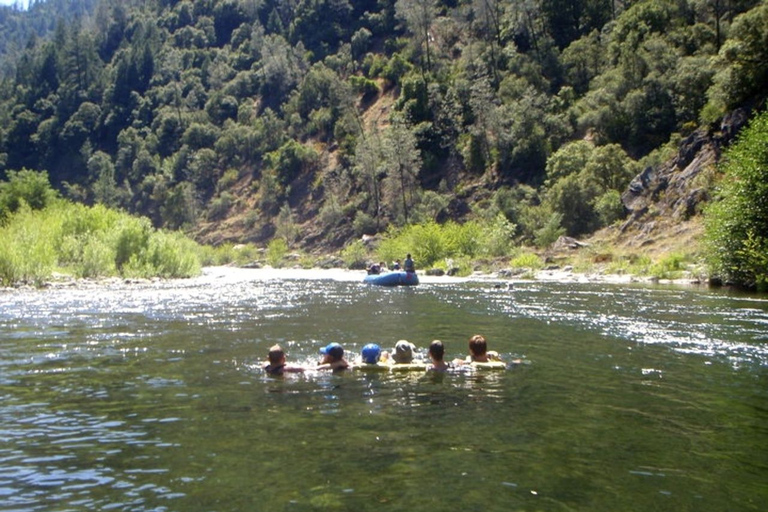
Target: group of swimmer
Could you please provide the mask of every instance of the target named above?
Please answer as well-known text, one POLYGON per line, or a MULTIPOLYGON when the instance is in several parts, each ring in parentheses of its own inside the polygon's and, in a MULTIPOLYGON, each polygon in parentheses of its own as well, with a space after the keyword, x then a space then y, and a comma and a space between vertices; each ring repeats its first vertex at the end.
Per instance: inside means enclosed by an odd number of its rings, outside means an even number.
MULTIPOLYGON (((399 259, 396 259, 392 266, 392 270, 395 271, 403 270, 410 273, 415 272, 415 265, 410 253, 408 253, 402 265, 399 259)), ((381 261, 381 262, 372 264, 367 270, 368 274, 379 274, 389 270, 385 262, 381 261)))
MULTIPOLYGON (((364 368, 368 365, 383 366, 390 366, 395 369, 400 365, 414 365, 422 364, 427 371, 444 372, 474 363, 502 362, 496 351, 488 351, 486 339, 482 335, 476 334, 469 339, 469 355, 463 359, 455 359, 449 363, 444 361, 445 346, 440 340, 432 341, 428 349, 429 363, 414 361, 415 345, 407 340, 398 340, 392 352, 382 351, 379 345, 372 343, 367 344, 362 348, 359 360, 353 364, 346 359, 344 349, 339 343, 333 342, 319 350, 323 356, 320 362, 314 366, 295 365, 286 363, 286 354, 280 345, 275 345, 270 348, 268 355, 268 360, 263 367, 266 372, 271 375, 282 375, 286 373, 295 373, 315 370, 320 371, 324 370, 337 371, 353 368, 364 368)), ((519 359, 512 362, 519 363, 519 359)))

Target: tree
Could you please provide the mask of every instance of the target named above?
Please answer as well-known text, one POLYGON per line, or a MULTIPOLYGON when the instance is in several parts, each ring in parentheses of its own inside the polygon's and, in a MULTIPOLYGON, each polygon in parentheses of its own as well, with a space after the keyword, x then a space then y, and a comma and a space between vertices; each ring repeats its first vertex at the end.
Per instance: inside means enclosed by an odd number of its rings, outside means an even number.
POLYGON ((720 68, 714 78, 714 86, 707 92, 711 102, 715 104, 720 112, 734 107, 756 95, 765 94, 765 86, 768 81, 768 3, 762 2, 759 6, 736 18, 732 27, 733 36, 723 46, 719 54, 720 68))
POLYGON ((38 172, 25 169, 19 171, 6 171, 7 181, 0 181, 0 223, 20 208, 22 204, 27 204, 32 210, 41 210, 45 208, 57 198, 58 194, 51 188, 47 172, 38 172))
POLYGON ((611 190, 620 191, 624 190, 636 173, 631 160, 624 150, 617 144, 610 144, 596 147, 585 164, 582 171, 585 177, 593 182, 603 191, 611 190))
POLYGON ((424 48, 424 53, 425 57, 422 61, 422 73, 430 72, 432 68, 430 47, 431 37, 430 30, 436 14, 435 0, 397 0, 395 7, 397 17, 405 22, 406 28, 415 36, 414 44, 419 48, 424 48))
POLYGON ((363 134, 358 138, 355 150, 354 165, 354 169, 357 174, 362 180, 373 203, 369 210, 372 211, 376 226, 376 232, 380 229, 382 202, 382 179, 385 175, 383 172, 384 155, 383 154, 382 142, 377 133, 371 133, 363 134))
POLYGON ((561 61, 565 70, 565 78, 578 94, 582 94, 589 90, 591 80, 602 72, 605 67, 605 50, 601 44, 599 31, 594 31, 573 42, 563 50, 561 61))
POLYGON ((551 185, 560 179, 571 174, 579 173, 584 169, 592 156, 595 149, 591 142, 583 140, 579 140, 564 145, 548 158, 546 166, 547 183, 551 185))
POLYGON ((90 158, 87 163, 88 171, 92 181, 92 194, 95 202, 111 207, 118 206, 118 191, 115 179, 115 167, 108 154, 97 150, 90 158))
POLYGON ((748 127, 744 128, 737 141, 725 153, 722 167, 724 178, 720 185, 716 200, 705 211, 708 258, 713 274, 741 286, 768 290, 768 200, 768 111, 764 111, 751 121, 748 127))
POLYGON ((393 211, 398 211, 403 215, 404 223, 408 224, 410 208, 413 204, 416 184, 416 177, 420 169, 421 162, 420 153, 417 147, 417 139, 402 118, 396 116, 385 135, 384 145, 385 165, 387 176, 388 199, 393 211))
POLYGON ((488 44, 491 54, 492 68, 494 73, 495 81, 499 82, 499 54, 500 50, 503 46, 502 33, 502 18, 504 14, 504 4, 503 0, 472 0, 471 8, 474 15, 474 25, 480 34, 484 37, 488 44))

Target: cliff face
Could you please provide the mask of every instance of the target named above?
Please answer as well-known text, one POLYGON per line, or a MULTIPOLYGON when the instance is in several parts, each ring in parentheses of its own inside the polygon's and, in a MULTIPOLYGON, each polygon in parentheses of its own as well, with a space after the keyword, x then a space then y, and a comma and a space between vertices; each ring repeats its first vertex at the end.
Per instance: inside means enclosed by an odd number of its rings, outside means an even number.
POLYGON ((705 201, 709 199, 710 191, 723 150, 732 140, 749 119, 749 109, 738 109, 725 116, 719 125, 699 129, 683 141, 676 156, 658 167, 649 167, 635 177, 622 196, 622 201, 628 212, 627 220, 618 228, 618 238, 630 246, 638 247, 652 244, 659 237, 676 235, 693 230, 700 231, 698 216, 705 201))

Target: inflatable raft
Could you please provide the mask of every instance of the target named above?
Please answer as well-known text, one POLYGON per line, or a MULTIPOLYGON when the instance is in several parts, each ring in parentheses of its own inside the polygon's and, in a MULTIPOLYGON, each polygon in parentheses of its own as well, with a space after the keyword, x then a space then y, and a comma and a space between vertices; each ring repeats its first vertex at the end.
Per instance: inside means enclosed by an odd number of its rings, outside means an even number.
POLYGON ((364 283, 382 286, 411 286, 420 284, 417 274, 414 272, 394 271, 377 274, 372 274, 366 275, 363 281, 364 283))
MULTIPOLYGON (((360 364, 353 366, 353 370, 358 370, 376 372, 398 372, 427 371, 430 365, 426 363, 394 364, 389 364, 380 362, 375 364, 360 364)), ((455 370, 469 369, 482 370, 503 370, 507 369, 507 364, 501 361, 494 361, 490 362, 475 362, 463 365, 456 366, 451 369, 455 370)))
POLYGON ((500 361, 491 361, 487 362, 473 362, 464 366, 480 370, 503 370, 507 368, 507 363, 500 361))

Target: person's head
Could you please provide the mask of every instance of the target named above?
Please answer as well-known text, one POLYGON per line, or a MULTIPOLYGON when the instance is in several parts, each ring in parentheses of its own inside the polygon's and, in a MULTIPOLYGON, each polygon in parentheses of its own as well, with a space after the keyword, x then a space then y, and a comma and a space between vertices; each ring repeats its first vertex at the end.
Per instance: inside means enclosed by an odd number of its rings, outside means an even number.
POLYGON ((363 362, 367 364, 375 364, 378 362, 381 355, 381 350, 378 344, 373 343, 369 343, 364 346, 361 352, 363 362))
POLYGON ((272 346, 269 350, 268 357, 270 365, 275 365, 282 364, 285 360, 285 355, 284 350, 277 344, 272 346))
POLYGON ((413 353, 415 346, 411 343, 406 340, 399 340, 396 344, 394 353, 392 357, 396 363, 411 363, 413 359, 413 353))
POLYGON ((407 253, 406 257, 407 259, 411 259, 411 254, 409 253, 407 253))
POLYGON ((430 343, 429 349, 429 354, 432 359, 436 361, 442 361, 444 356, 444 347, 443 343, 439 340, 435 340, 430 343))
POLYGON ((487 343, 484 337, 478 334, 471 337, 469 341, 469 349, 470 353, 473 358, 485 356, 487 351, 487 343))
POLYGON ((324 359, 328 362, 333 362, 341 360, 344 356, 344 351, 342 346, 339 343, 333 342, 320 349, 320 352, 325 356, 324 359))

